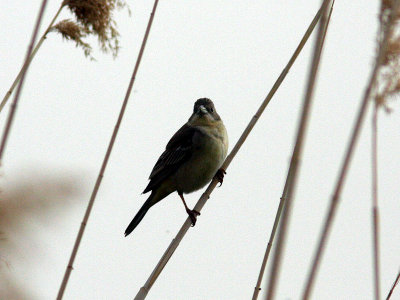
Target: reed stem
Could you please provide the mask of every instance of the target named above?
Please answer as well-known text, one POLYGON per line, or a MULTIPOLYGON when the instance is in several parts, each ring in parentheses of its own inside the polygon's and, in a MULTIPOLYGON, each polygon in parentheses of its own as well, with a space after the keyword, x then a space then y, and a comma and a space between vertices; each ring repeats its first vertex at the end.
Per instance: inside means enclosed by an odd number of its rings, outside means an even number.
POLYGON ((291 212, 291 206, 293 202, 294 194, 297 182, 299 165, 302 155, 303 147, 305 140, 305 136, 309 119, 315 84, 323 47, 328 26, 333 7, 334 1, 324 0, 321 5, 322 13, 317 38, 314 47, 311 66, 306 89, 306 93, 303 102, 301 116, 296 136, 296 142, 294 147, 289 169, 287 180, 287 187, 285 204, 282 213, 282 217, 281 224, 279 229, 276 250, 273 257, 272 266, 269 275, 269 281, 267 291, 266 300, 274 300, 276 287, 279 277, 279 273, 284 250, 291 212), (330 10, 327 9, 330 5, 330 10))
POLYGON ((307 278, 303 294, 302 299, 306 300, 310 298, 311 292, 322 257, 337 209, 339 202, 342 189, 344 184, 356 143, 358 139, 365 116, 367 109, 367 105, 373 88, 376 82, 378 71, 383 61, 387 46, 392 24, 395 18, 395 13, 399 7, 400 0, 396 0, 393 6, 389 22, 384 35, 368 84, 361 102, 359 110, 353 128, 349 143, 346 150, 344 159, 340 169, 328 210, 319 240, 311 265, 310 271, 307 278))
POLYGON ((54 24, 54 23, 59 15, 63 7, 63 5, 61 5, 42 36, 41 37, 38 43, 36 44, 29 57, 24 63, 17 76, 9 89, 3 98, 0 104, 0 114, 3 109, 12 93, 15 88, 21 79, 22 76, 26 71, 42 44, 46 38, 48 33, 54 24))
POLYGON ((40 26, 44 13, 45 8, 47 4, 47 0, 42 0, 42 3, 39 12, 31 38, 26 55, 24 63, 24 66, 20 78, 16 93, 13 100, 7 119, 3 133, 0 146, 0 166, 1 166, 6 145, 10 132, 11 128, 15 115, 20 96, 28 67, 29 63, 28 62, 31 56, 33 47, 36 41, 37 36, 40 26))
POLYGON ((64 275, 57 297, 57 300, 61 300, 64 294, 73 266, 87 223, 103 177, 104 177, 105 170, 113 148, 126 108, 139 67, 144 51, 154 17, 158 2, 158 0, 155 0, 142 43, 127 90, 122 106, 111 137, 106 153, 104 158, 92 193, 79 230, 77 235, 71 255, 67 266, 64 275))

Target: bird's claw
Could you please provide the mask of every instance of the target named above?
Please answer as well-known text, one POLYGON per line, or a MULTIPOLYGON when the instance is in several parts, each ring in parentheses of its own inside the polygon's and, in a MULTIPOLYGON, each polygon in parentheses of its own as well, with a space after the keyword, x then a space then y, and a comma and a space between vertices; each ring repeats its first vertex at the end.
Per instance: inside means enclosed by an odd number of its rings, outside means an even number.
POLYGON ((190 218, 192 223, 192 227, 194 227, 196 223, 197 220, 197 216, 201 215, 199 214, 201 213, 197 211, 193 209, 194 210, 190 210, 188 209, 186 210, 190 218))
POLYGON ((224 177, 224 176, 226 173, 227 172, 223 169, 221 168, 216 172, 215 177, 218 181, 221 184, 218 187, 222 186, 223 181, 224 177))

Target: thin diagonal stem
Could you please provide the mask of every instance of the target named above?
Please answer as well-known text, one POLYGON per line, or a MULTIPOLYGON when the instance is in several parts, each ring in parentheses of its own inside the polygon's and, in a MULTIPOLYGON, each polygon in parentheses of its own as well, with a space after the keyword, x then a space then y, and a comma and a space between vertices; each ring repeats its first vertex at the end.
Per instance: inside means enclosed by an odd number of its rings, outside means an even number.
POLYGON ((400 270, 389 292, 387 296, 386 300, 389 300, 391 297, 394 290, 396 286, 400 280, 400 270))
POLYGON ((373 242, 373 263, 375 296, 375 300, 380 300, 380 276, 379 245, 379 221, 378 198, 378 153, 377 155, 378 147, 378 139, 377 134, 378 130, 377 125, 378 107, 375 103, 372 120, 372 139, 371 143, 372 147, 371 155, 372 165, 372 220, 373 242))
POLYGON ((93 206, 98 191, 109 159, 121 124, 131 92, 139 67, 144 51, 154 17, 158 2, 158 0, 155 0, 142 43, 128 87, 117 121, 115 126, 102 164, 93 190, 84 216, 77 236, 74 245, 62 282, 57 296, 57 300, 61 300, 62 298, 72 270, 74 261, 78 251, 81 240, 93 206))
POLYGON ((280 202, 276 213, 275 220, 273 226, 267 246, 266 250, 260 270, 256 286, 253 295, 252 300, 256 300, 258 297, 259 293, 261 289, 261 285, 263 276, 264 275, 266 266, 272 246, 276 231, 279 223, 283 208, 287 198, 287 190, 290 176, 289 171, 290 173, 290 169, 289 169, 286 182, 285 183, 284 191, 280 200, 280 202))
POLYGON ((299 162, 301 159, 303 147, 305 140, 305 136, 310 115, 310 111, 312 103, 315 84, 325 38, 333 6, 334 1, 324 0, 321 5, 322 9, 322 16, 319 25, 318 35, 314 46, 313 57, 307 84, 300 121, 298 127, 295 144, 290 164, 287 181, 288 182, 287 191, 287 197, 282 214, 283 214, 281 224, 279 230, 277 244, 269 277, 269 281, 266 298, 268 300, 274 299, 276 286, 279 278, 279 273, 289 224, 291 212, 291 207, 298 177, 299 162))
MULTIPOLYGON (((309 37, 315 24, 308 28, 303 38, 285 67, 255 114, 250 121, 237 142, 221 167, 226 170, 238 152, 250 133, 267 106, 285 78, 293 64, 303 48, 309 37)), ((145 299, 149 291, 168 262, 191 225, 191 221, 188 217, 176 236, 171 242, 153 271, 144 285, 138 292, 134 299, 137 300, 141 300, 145 299)), ((213 179, 194 207, 194 210, 200 212, 203 206, 204 206, 218 182, 216 179, 213 179)))
POLYGON ((46 30, 36 45, 33 49, 29 57, 24 63, 20 71, 9 89, 5 95, 1 103, 0 104, 0 114, 12 93, 14 89, 20 80, 22 76, 28 67, 35 56, 37 52, 46 38, 48 33, 52 27, 55 21, 59 15, 64 5, 62 4, 59 8, 46 30))
MULTIPOLYGON (((288 180, 286 181, 284 189, 276 214, 275 220, 273 226, 267 246, 263 260, 260 270, 256 285, 254 290, 252 300, 257 300, 258 296, 261 289, 261 285, 265 269, 273 242, 280 218, 281 214, 287 194, 288 180)), ((302 49, 308 39, 313 31, 321 16, 322 8, 320 8, 313 19, 303 37, 298 46, 298 47, 293 55, 294 56, 296 55, 297 51, 302 49)), ((288 172, 287 178, 289 178, 289 170, 288 172)))
POLYGON ((310 298, 312 288, 316 275, 327 241, 336 212, 340 198, 341 192, 344 184, 356 143, 358 139, 367 109, 367 105, 373 88, 375 84, 379 68, 381 65, 387 48, 389 32, 390 33, 395 14, 400 4, 400 0, 396 0, 393 6, 391 16, 382 41, 368 85, 363 97, 352 132, 351 136, 339 174, 335 186, 328 211, 319 240, 315 254, 313 258, 310 271, 308 276, 303 294, 302 299, 306 300, 310 298))
POLYGON ((27 65, 23 69, 18 87, 11 106, 6 123, 1 141, 0 148, 0 165, 1 165, 6 145, 10 132, 13 121, 15 116, 17 105, 18 104, 23 85, 29 63, 27 63, 32 53, 33 46, 34 46, 43 16, 45 8, 47 4, 47 0, 43 0, 37 18, 35 25, 28 48, 24 62, 24 66, 27 65))

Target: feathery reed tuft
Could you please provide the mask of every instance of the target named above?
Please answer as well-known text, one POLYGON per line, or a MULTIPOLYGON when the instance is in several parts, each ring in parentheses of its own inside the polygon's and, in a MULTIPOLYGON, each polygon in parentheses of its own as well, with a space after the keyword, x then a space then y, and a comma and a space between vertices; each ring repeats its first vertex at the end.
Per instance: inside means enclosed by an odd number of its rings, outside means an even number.
POLYGON ((97 35, 101 50, 106 53, 111 53, 115 59, 119 50, 119 34, 116 28, 116 23, 113 19, 113 12, 115 8, 120 9, 127 8, 129 15, 131 15, 130 9, 124 0, 64 0, 39 41, 35 46, 9 89, 0 104, 0 112, 6 104, 14 89, 20 81, 22 76, 39 49, 50 31, 59 32, 65 39, 75 41, 77 47, 81 47, 84 51, 85 56, 95 60, 91 54, 92 47, 81 39, 87 36, 92 35, 97 35), (76 18, 76 22, 68 20, 61 21, 57 25, 53 26, 64 7, 68 7, 76 18))
POLYGON ((82 25, 86 32, 97 36, 102 51, 106 53, 111 53, 115 57, 117 56, 119 49, 119 34, 116 28, 116 23, 113 19, 113 13, 114 9, 121 9, 127 6, 123 0, 64 0, 63 5, 69 8, 69 9, 75 16, 78 23, 82 25))
POLYGON ((61 34, 64 39, 68 40, 72 40, 76 43, 76 47, 81 47, 84 51, 85 56, 94 59, 91 54, 93 48, 89 44, 84 42, 82 38, 88 36, 89 32, 86 28, 68 19, 66 19, 61 21, 51 28, 50 31, 55 31, 61 34))
MULTIPOLYGON (((387 112, 391 112, 391 108, 389 107, 388 102, 400 94, 400 10, 395 11, 394 20, 391 24, 392 28, 388 31, 389 33, 386 50, 384 54, 383 59, 378 78, 375 94, 375 103, 378 107, 382 107, 387 112)), ((378 36, 378 44, 381 44, 385 31, 389 23, 390 16, 393 8, 393 0, 383 0, 381 3, 381 9, 379 18, 380 22, 380 28, 378 36)))

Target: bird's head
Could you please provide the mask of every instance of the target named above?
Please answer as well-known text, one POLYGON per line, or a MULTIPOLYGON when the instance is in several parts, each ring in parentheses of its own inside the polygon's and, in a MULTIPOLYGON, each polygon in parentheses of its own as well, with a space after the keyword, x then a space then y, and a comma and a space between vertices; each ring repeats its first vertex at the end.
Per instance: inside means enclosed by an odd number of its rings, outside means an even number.
POLYGON ((193 113, 189 120, 190 123, 194 125, 201 125, 212 124, 216 122, 221 121, 221 119, 217 112, 213 103, 210 99, 206 98, 202 98, 200 99, 199 99, 195 102, 194 107, 193 113))

